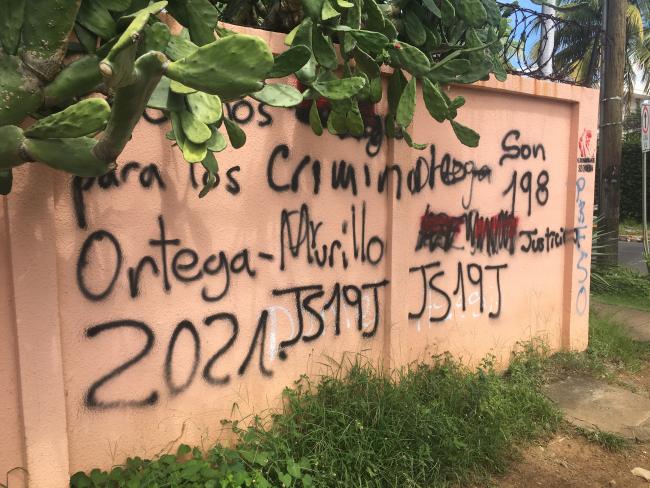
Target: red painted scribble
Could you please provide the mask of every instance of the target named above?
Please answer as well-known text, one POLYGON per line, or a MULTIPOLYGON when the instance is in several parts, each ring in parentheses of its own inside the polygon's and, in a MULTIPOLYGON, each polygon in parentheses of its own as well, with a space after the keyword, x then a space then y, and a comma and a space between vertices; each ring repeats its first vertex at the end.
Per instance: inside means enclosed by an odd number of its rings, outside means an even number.
POLYGON ((465 226, 465 240, 471 247, 473 252, 486 252, 490 256, 495 254, 504 249, 512 255, 515 250, 515 241, 518 235, 519 218, 506 211, 502 211, 498 214, 490 217, 481 216, 478 211, 470 211, 461 216, 456 217, 443 213, 435 213, 427 206, 425 213, 421 218, 420 229, 416 247, 416 251, 425 247, 432 251, 439 249, 447 251, 453 247, 463 225, 465 226))
POLYGON ((591 141, 593 136, 592 131, 588 129, 585 129, 579 139, 579 146, 580 158, 593 158, 595 154, 591 146, 591 141))

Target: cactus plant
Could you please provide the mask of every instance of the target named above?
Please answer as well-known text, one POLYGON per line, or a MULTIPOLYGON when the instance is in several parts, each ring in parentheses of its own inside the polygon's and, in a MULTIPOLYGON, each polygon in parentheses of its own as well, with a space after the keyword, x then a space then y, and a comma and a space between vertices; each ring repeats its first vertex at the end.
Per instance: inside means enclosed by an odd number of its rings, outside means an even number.
POLYGON ((388 88, 387 134, 392 137, 399 128, 406 142, 417 149, 424 146, 413 141, 407 129, 411 126, 416 103, 415 88, 421 85, 426 109, 437 122, 450 121, 459 140, 472 147, 478 144, 478 134, 455 121, 464 99, 449 100, 440 83, 470 83, 494 74, 500 79, 506 76, 499 54, 507 27, 494 0, 390 0, 379 5, 375 0, 260 0, 256 2, 228 2, 220 12, 211 0, 30 0, 10 0, 0 13, 0 195, 11 191, 13 168, 28 163, 39 163, 81 176, 96 176, 112 170, 147 105, 165 111, 173 128, 169 135, 189 163, 201 163, 209 177, 199 196, 204 196, 216 185, 218 164, 214 154, 227 147, 226 133, 234 149, 244 145, 247 137, 238 125, 224 116, 222 103, 248 96, 273 106, 290 107, 303 103, 311 105, 309 120, 315 134, 322 135, 324 122, 318 109, 323 99, 330 108, 326 126, 331 133, 363 134, 360 103, 376 103, 382 98, 381 65, 392 67, 388 88), (289 48, 275 57, 261 38, 236 33, 217 25, 218 19, 242 24, 271 27, 281 21, 289 48), (266 84, 266 80, 294 75, 304 84, 300 91, 286 83, 266 84), (174 35, 167 24, 170 16, 185 28, 174 35))

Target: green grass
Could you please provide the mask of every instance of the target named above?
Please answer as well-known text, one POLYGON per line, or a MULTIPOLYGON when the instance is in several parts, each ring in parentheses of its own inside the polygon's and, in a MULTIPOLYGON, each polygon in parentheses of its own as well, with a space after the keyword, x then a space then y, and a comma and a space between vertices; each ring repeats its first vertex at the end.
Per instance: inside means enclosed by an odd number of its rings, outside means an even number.
POLYGON ((624 267, 620 266, 604 269, 595 267, 592 271, 591 289, 594 300, 614 305, 618 305, 645 310, 650 310, 650 277, 624 267))
POLYGON ((168 455, 154 461, 130 460, 111 474, 97 470, 87 475, 78 472, 73 479, 73 487, 110 486, 220 487, 254 486, 381 487, 435 487, 458 486, 488 480, 492 474, 503 472, 520 444, 551 432, 561 424, 560 412, 539 392, 542 379, 541 363, 537 355, 524 352, 515 356, 506 375, 496 373, 489 358, 476 370, 466 369, 448 356, 437 357, 431 364, 420 364, 393 376, 388 376, 366 364, 356 362, 315 383, 304 377, 291 389, 285 390, 283 411, 265 419, 257 418, 245 429, 238 423, 230 424, 239 440, 234 450, 217 444, 206 455, 183 446, 181 455, 194 457, 186 463, 182 457, 168 455))
POLYGON ((598 313, 592 310, 590 319, 589 344, 586 352, 559 352, 548 358, 545 365, 546 372, 552 376, 565 375, 568 371, 573 373, 580 372, 597 376, 613 378, 619 372, 637 372, 650 358, 650 343, 636 341, 632 339, 621 325, 616 320, 598 313))
POLYGON ((623 437, 613 433, 599 430, 590 430, 578 427, 575 427, 576 432, 590 442, 598 445, 604 449, 613 452, 620 452, 630 447, 630 442, 623 437))

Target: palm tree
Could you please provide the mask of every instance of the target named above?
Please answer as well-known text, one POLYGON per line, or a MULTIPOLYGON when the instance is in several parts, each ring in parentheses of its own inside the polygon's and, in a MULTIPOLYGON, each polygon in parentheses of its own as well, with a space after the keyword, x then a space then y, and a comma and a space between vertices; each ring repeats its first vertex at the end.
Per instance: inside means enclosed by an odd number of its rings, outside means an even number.
MULTIPOLYGON (((558 0, 556 15, 565 21, 559 24, 555 32, 556 51, 554 61, 557 70, 565 72, 569 78, 581 84, 593 86, 599 83, 602 51, 602 0, 558 0)), ((634 90, 635 70, 641 70, 646 91, 650 90, 650 0, 629 0, 626 17, 627 28, 625 78, 626 103, 628 107, 634 90)))

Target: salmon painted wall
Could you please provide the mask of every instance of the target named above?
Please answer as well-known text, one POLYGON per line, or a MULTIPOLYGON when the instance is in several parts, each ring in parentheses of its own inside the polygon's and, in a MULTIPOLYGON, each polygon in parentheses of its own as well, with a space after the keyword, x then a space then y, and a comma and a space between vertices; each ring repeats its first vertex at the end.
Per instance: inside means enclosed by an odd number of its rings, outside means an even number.
POLYGON ((249 100, 229 105, 230 116, 242 123, 249 140, 244 148, 219 154, 219 186, 204 199, 198 199, 203 170, 186 164, 164 136, 170 127, 154 113, 141 122, 115 173, 96 179, 73 178, 34 166, 16 170, 15 192, 0 205, 0 302, 3 396, 0 406, 2 436, 6 440, 0 463, 2 473, 18 465, 28 468, 32 487, 65 486, 69 473, 97 466, 107 468, 129 456, 157 456, 180 442, 208 446, 221 436, 220 419, 276 407, 282 390, 302 374, 318 374, 346 353, 359 354, 386 366, 399 367, 447 350, 473 364, 490 352, 503 364, 516 343, 541 336, 553 349, 586 347, 597 96, 593 90, 511 77, 505 83, 489 82, 450 90, 468 99, 459 119, 483 135, 479 149, 461 147, 450 130, 418 112, 413 129, 415 141, 435 143, 425 151, 410 150, 403 141, 388 142, 382 135, 381 117, 368 117, 365 138, 315 137, 305 123, 305 111, 273 109, 249 100))

